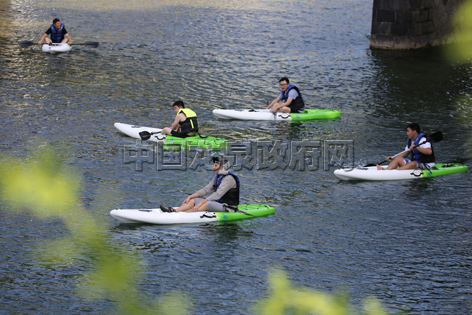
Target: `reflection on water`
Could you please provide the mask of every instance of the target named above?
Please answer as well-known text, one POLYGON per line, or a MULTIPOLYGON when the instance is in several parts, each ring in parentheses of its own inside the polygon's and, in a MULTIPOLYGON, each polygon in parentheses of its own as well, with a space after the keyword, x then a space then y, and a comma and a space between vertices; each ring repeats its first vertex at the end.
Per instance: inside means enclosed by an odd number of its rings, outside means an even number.
POLYGON ((6 39, 9 36, 12 29, 13 15, 11 11, 10 4, 11 3, 7 0, 0 0, 0 19, 2 22, 0 25, 0 38, 4 43, 6 39))
MULTIPOLYGON (((213 174, 204 170, 158 171, 155 164, 144 164, 142 171, 135 171, 135 164, 125 162, 123 151, 129 141, 112 127, 117 122, 159 127, 169 126, 175 117, 170 104, 180 98, 198 114, 202 134, 234 140, 353 140, 356 160, 373 163, 404 149, 406 122, 418 121, 426 132, 442 130, 446 139, 434 145, 438 161, 470 163, 462 148, 466 131, 456 114, 454 99, 471 89, 469 68, 448 65, 436 50, 425 52, 381 52, 368 50, 371 18, 371 1, 284 1, 241 2, 201 1, 193 2, 144 1, 79 2, 23 1, 0 2, 0 37, 6 44, 0 46, 0 153, 24 156, 36 145, 56 144, 71 154, 69 163, 79 169, 84 178, 83 203, 100 217, 109 220, 116 245, 141 254, 149 269, 140 283, 147 297, 178 290, 193 294, 197 314, 246 314, 252 302, 266 294, 266 270, 280 265, 298 285, 329 291, 346 284, 356 302, 367 295, 376 295, 394 309, 408 309, 414 314, 470 314, 467 298, 470 249, 470 175, 460 174, 425 180, 387 183, 341 182, 321 166, 315 171, 248 169, 239 170, 243 203, 271 203, 277 210, 274 216, 224 225, 212 224, 163 227, 148 225, 120 225, 107 214, 114 208, 154 207, 162 203, 175 204, 208 183, 213 174), (295 123, 231 121, 218 120, 211 114, 214 108, 262 108, 279 93, 278 78, 286 75, 300 88, 309 107, 341 110, 340 120, 295 123), (101 42, 97 50, 76 45, 69 54, 46 55, 37 48, 19 49, 18 40, 37 40, 57 15, 63 20, 76 43, 92 40, 101 42), (100 197, 99 190, 115 193, 100 197)), ((59 222, 39 222, 26 215, 19 216, 5 211, 5 205, 0 202, 0 216, 5 223, 0 228, 4 248, 0 252, 0 266, 3 276, 1 302, 6 312, 27 314, 46 313, 108 313, 112 303, 108 301, 84 301, 76 296, 74 289, 86 263, 48 269, 34 264, 30 254, 35 243, 65 233, 59 222)))
POLYGON ((445 60, 442 52, 438 49, 423 51, 387 51, 372 51, 373 60, 379 70, 377 74, 378 87, 376 90, 380 98, 387 99, 390 94, 394 94, 398 104, 385 104, 384 111, 418 115, 422 112, 427 111, 442 113, 446 110, 450 110, 454 105, 454 101, 457 96, 464 93, 469 87, 470 76, 467 66, 455 66, 445 60), (445 90, 443 86, 449 86, 445 90))
POLYGON ((178 12, 180 7, 211 8, 254 11, 255 10, 279 10, 287 4, 281 1, 239 1, 203 0, 195 1, 183 0, 173 1, 169 0, 149 1, 129 1, 117 0, 102 2, 87 0, 79 2, 69 0, 63 1, 59 4, 54 1, 42 0, 44 1, 36 1, 36 5, 43 7, 60 7, 66 9, 82 10, 86 8, 91 11, 125 11, 138 12, 132 15, 139 16, 140 11, 153 10, 157 10, 172 6, 174 12, 178 12))

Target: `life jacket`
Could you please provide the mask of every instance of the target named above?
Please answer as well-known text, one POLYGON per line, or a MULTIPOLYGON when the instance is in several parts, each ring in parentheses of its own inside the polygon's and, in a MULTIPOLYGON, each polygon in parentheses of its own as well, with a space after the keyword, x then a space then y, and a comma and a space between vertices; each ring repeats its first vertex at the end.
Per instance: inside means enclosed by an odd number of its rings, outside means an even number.
POLYGON ((289 92, 291 89, 295 89, 297 92, 299 96, 292 100, 291 104, 288 106, 291 110, 292 111, 297 111, 305 107, 305 103, 304 102, 301 94, 299 89, 294 85, 290 84, 285 92, 284 94, 283 92, 283 100, 285 103, 288 99, 289 92))
POLYGON ((197 116, 195 112, 187 108, 181 108, 177 113, 178 116, 181 112, 186 116, 186 120, 182 122, 180 122, 180 132, 184 134, 187 134, 191 132, 198 132, 198 125, 197 116))
MULTIPOLYGON (((433 151, 432 143, 431 145, 432 153, 433 154, 429 155, 424 154, 417 150, 413 150, 411 153, 411 159, 412 161, 416 161, 418 163, 423 163, 425 164, 435 162, 434 149, 433 151)), ((426 135, 423 133, 419 133, 419 134, 415 141, 414 140, 414 145, 417 146, 420 144, 420 139, 424 137, 426 138, 426 135)), ((408 149, 411 145, 412 140, 408 138, 407 143, 408 149)))
POLYGON ((59 30, 56 29, 52 23, 51 26, 51 39, 53 43, 61 43, 61 42, 63 38, 62 32, 63 34, 63 29, 65 26, 65 25, 61 23, 61 26, 59 30))
MULTIPOLYGON (((231 175, 236 180, 237 186, 236 188, 232 188, 224 194, 221 198, 222 199, 216 200, 216 201, 220 203, 225 203, 232 206, 236 206, 239 205, 239 200, 240 182, 238 177, 235 173, 231 172, 228 172, 228 175, 231 175)), ((228 176, 226 175, 216 175, 214 181, 214 191, 216 192, 225 176, 228 176)))

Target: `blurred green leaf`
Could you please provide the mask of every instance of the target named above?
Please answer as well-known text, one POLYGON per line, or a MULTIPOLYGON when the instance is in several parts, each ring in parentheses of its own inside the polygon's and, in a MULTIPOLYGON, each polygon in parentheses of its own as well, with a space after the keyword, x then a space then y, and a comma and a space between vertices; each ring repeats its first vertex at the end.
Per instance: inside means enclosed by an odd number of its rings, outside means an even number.
POLYGON ((84 274, 78 290, 81 296, 92 299, 110 298, 116 302, 120 314, 183 314, 187 312, 189 303, 181 296, 177 294, 171 295, 159 302, 150 302, 139 296, 137 286, 142 276, 144 269, 144 264, 135 252, 127 252, 111 247, 112 241, 105 221, 101 222, 93 218, 80 203, 79 194, 81 187, 80 177, 65 164, 63 154, 46 147, 36 152, 29 158, 21 159, 4 157, 0 161, 0 186, 3 199, 9 202, 13 208, 21 210, 30 210, 37 216, 43 218, 59 217, 63 222, 69 234, 57 240, 52 240, 45 244, 38 247, 36 253, 37 260, 51 264, 70 264, 78 260, 89 261, 91 265, 90 270, 84 274), (153 310, 153 305, 160 308, 153 310))
MULTIPOLYGON (((350 305, 347 294, 340 292, 333 294, 329 294, 313 290, 305 289, 299 289, 292 287, 285 273, 279 270, 275 270, 269 274, 269 282, 271 289, 270 295, 255 305, 255 312, 259 314, 266 315, 302 314, 333 315, 337 315, 358 314, 354 311, 354 307, 350 305)), ((366 315, 387 315, 388 313, 377 300, 370 298, 365 303, 364 309, 366 315)))
POLYGON ((452 44, 447 47, 447 52, 450 58, 451 58, 455 61, 462 62, 472 62, 472 1, 469 0, 464 2, 457 10, 455 15, 453 19, 453 31, 451 37, 452 44))
POLYGON ((365 312, 366 315, 387 315, 389 314, 382 306, 380 302, 376 299, 371 297, 366 299, 363 304, 365 312))
MULTIPOLYGON (((90 270, 84 274, 78 290, 81 296, 91 299, 101 299, 108 298, 116 301, 118 314, 145 315, 149 314, 170 315, 178 315, 189 314, 191 307, 189 300, 183 294, 170 293, 152 302, 141 296, 137 284, 141 281, 145 265, 135 252, 127 252, 110 246, 113 242, 109 234, 106 224, 95 219, 80 205, 78 194, 81 187, 79 177, 67 167, 53 150, 43 149, 30 159, 19 159, 5 158, 0 161, 0 184, 4 198, 17 208, 30 210, 39 217, 60 217, 70 233, 59 240, 53 240, 38 248, 37 257, 42 261, 53 264, 70 264, 77 260, 85 259, 90 262, 90 270)), ((292 314, 344 315, 351 314, 354 309, 349 303, 347 294, 342 293, 329 294, 303 288, 299 289, 292 286, 284 272, 277 270, 268 274, 272 293, 255 305, 255 312, 259 314, 275 315, 292 314)), ((364 304, 364 310, 366 315, 384 315, 388 314, 377 300, 369 298, 364 304)))
POLYGON ((2 189, 3 198, 19 209, 27 208, 33 211, 38 217, 50 217, 54 216, 61 217, 70 214, 72 209, 78 204, 78 190, 80 186, 80 182, 72 172, 60 163, 54 150, 45 149, 39 152, 30 159, 7 159, 2 165, 0 171, 2 175, 0 179, 0 185, 2 189))

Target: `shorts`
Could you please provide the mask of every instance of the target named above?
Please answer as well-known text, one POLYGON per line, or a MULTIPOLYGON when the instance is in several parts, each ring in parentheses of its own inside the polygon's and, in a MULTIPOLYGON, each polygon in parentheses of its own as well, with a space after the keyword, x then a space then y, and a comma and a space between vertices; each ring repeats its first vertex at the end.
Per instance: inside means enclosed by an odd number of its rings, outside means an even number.
MULTIPOLYGON (((433 168, 435 164, 434 162, 430 163, 420 163, 422 162, 418 163, 419 164, 419 168, 423 170, 425 169, 429 170, 427 169, 431 169, 433 168)), ((411 159, 403 158, 403 162, 406 164, 413 162, 410 160, 411 159)))
POLYGON ((304 113, 304 108, 295 109, 291 108, 289 109, 291 109, 290 113, 304 113))
MULTIPOLYGON (((208 201, 207 203, 208 209, 207 207, 207 211, 212 212, 228 212, 223 204, 215 201, 208 201)), ((195 204, 196 205, 203 201, 205 199, 201 198, 194 198, 195 204)))
POLYGON ((197 133, 193 132, 187 133, 182 133, 178 131, 172 130, 171 132, 171 136, 177 137, 180 138, 185 138, 191 136, 193 136, 197 133))

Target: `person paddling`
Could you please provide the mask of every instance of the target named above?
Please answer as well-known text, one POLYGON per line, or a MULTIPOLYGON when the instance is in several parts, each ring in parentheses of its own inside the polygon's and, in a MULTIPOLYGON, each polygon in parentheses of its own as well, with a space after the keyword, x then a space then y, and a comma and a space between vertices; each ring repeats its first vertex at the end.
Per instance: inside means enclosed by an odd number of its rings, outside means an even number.
POLYGON ((185 107, 184 102, 180 100, 173 103, 173 109, 176 114, 176 117, 171 127, 167 127, 162 130, 162 134, 167 135, 171 135, 176 137, 183 138, 196 135, 198 132, 198 125, 197 116, 195 112, 185 107))
POLYGON ((47 29, 45 33, 41 38, 38 43, 38 45, 42 45, 44 41, 48 44, 55 43, 72 43, 72 42, 71 38, 66 29, 64 24, 57 18, 55 18, 52 23, 50 27, 50 28, 47 29), (51 38, 48 37, 50 34, 51 38))
POLYGON ((267 109, 271 108, 271 112, 298 113, 303 113, 305 105, 301 94, 299 89, 294 85, 289 83, 289 78, 284 77, 279 80, 281 91, 278 97, 271 102, 267 107, 267 109), (278 102, 283 101, 282 104, 278 102))
POLYGON ((230 171, 230 164, 222 158, 218 157, 212 157, 213 166, 213 170, 216 175, 210 182, 208 185, 189 196, 185 199, 180 207, 176 209, 160 205, 161 210, 164 212, 203 212, 207 211, 216 212, 235 212, 239 203, 240 182, 238 176, 234 173, 230 171), (204 196, 209 194, 213 193, 206 198, 201 198, 204 196))
MULTIPOLYGON (((420 169, 430 169, 434 166, 435 158, 432 143, 428 140, 426 135, 422 133, 419 124, 415 123, 407 124, 407 134, 408 138, 404 153, 400 154, 393 158, 389 156, 385 160, 391 161, 386 170, 398 169, 401 170, 422 168, 420 169), (410 159, 406 158, 410 153, 410 159)), ((381 166, 377 164, 377 170, 384 170, 381 166)))

